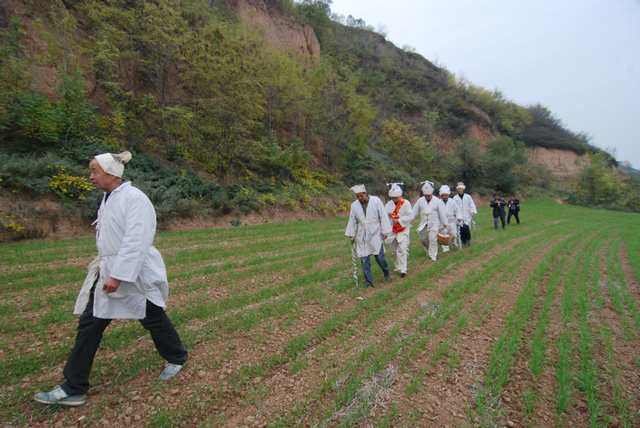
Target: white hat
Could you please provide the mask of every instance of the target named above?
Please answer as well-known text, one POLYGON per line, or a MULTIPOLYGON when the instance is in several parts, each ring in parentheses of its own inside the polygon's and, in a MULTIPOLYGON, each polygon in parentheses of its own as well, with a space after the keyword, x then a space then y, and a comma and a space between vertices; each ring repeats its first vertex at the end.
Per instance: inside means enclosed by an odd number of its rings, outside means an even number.
POLYGON ((118 177, 122 177, 124 170, 124 165, 130 161, 132 157, 131 153, 128 151, 126 151, 118 154, 106 153, 95 156, 94 160, 95 159, 103 170, 108 174, 118 177))
POLYGON ((366 193, 366 189, 363 183, 359 185, 355 185, 350 189, 353 193, 357 194, 362 193, 366 193))
POLYGON ((450 188, 448 185, 442 185, 439 190, 439 193, 442 194, 449 194, 451 193, 450 188))
POLYGON ((466 187, 463 182, 458 182, 456 186, 456 189, 460 189, 465 190, 466 188, 466 187))
POLYGON ((427 181, 422 182, 423 185, 421 189, 423 194, 428 195, 432 195, 434 191, 434 183, 430 181, 427 180, 427 181))
POLYGON ((400 197, 404 194, 403 193, 402 189, 398 183, 393 183, 388 193, 389 197, 400 197))

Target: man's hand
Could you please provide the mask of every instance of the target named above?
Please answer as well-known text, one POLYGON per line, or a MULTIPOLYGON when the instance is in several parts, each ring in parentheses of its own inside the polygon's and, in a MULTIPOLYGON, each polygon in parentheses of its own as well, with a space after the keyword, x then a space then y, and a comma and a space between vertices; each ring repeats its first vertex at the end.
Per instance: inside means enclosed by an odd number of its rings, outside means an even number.
POLYGON ((116 291, 119 288, 120 284, 120 280, 115 279, 111 277, 106 280, 103 286, 103 290, 107 293, 112 293, 116 291))

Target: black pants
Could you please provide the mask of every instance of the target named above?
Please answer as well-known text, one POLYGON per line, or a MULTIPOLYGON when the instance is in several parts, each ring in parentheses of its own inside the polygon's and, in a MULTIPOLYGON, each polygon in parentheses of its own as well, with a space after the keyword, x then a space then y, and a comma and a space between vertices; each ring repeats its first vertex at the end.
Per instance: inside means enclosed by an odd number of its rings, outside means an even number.
POLYGON ((507 223, 510 224, 511 218, 513 216, 514 216, 517 222, 517 224, 520 224, 519 215, 520 214, 516 211, 509 211, 507 219, 507 223))
MULTIPOLYGON (((62 388, 68 395, 76 395, 85 394, 89 388, 89 377, 93 361, 100 344, 104 331, 110 323, 111 319, 101 319, 93 316, 94 285, 87 305, 79 320, 75 344, 69 356, 63 372, 66 381, 62 384, 62 388)), ((187 361, 187 352, 182 343, 177 332, 163 309, 147 300, 146 307, 146 318, 139 320, 143 327, 150 332, 156 348, 162 357, 170 363, 183 364, 187 361)))
POLYGON ((503 230, 505 227, 505 218, 504 214, 503 214, 498 217, 493 217, 494 228, 497 229, 498 229, 498 225, 500 221, 503 230))
POLYGON ((471 238, 471 234, 469 225, 463 224, 460 228, 460 235, 461 245, 466 246, 470 245, 471 238))

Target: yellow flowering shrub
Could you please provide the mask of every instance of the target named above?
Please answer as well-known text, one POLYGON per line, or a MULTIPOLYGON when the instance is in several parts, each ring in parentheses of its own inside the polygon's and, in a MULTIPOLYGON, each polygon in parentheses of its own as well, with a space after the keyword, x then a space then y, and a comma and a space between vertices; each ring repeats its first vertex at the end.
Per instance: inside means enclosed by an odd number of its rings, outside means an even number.
POLYGON ((79 176, 75 176, 67 173, 62 167, 58 173, 49 180, 48 185, 51 190, 62 198, 65 199, 81 200, 85 198, 89 192, 90 192, 95 188, 87 178, 79 176))

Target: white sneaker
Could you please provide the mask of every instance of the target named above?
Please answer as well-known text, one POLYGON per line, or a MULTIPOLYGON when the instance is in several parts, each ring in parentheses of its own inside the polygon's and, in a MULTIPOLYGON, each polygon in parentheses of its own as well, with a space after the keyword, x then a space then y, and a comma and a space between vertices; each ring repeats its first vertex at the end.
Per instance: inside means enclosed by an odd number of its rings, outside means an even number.
POLYGON ((174 364, 170 363, 166 363, 165 367, 159 377, 160 380, 166 381, 172 378, 178 374, 182 369, 183 365, 174 364))
POLYGON ((86 395, 76 395, 70 396, 59 385, 47 392, 39 392, 34 395, 34 400, 37 402, 48 405, 58 405, 74 407, 84 405, 87 400, 86 395))

